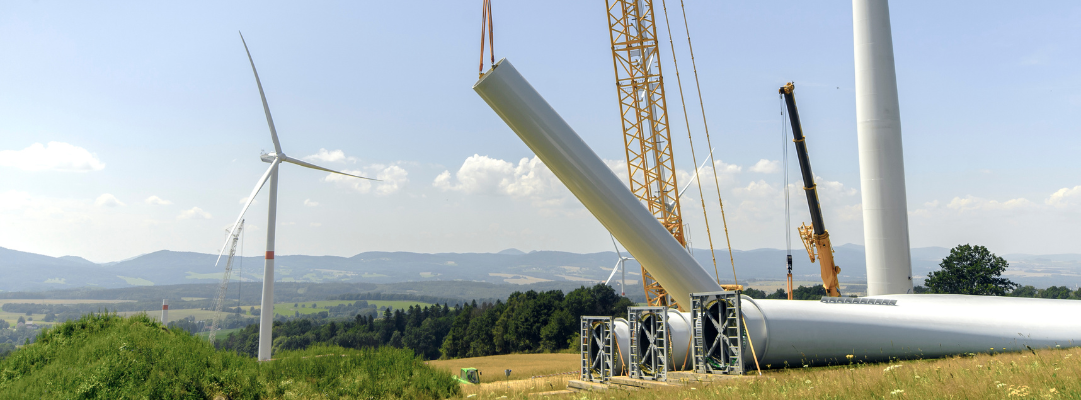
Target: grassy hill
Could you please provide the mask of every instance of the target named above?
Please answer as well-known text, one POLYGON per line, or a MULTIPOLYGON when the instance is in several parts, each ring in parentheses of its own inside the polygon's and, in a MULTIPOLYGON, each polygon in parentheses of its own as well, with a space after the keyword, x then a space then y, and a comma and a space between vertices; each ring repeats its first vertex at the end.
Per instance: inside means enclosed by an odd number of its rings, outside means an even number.
POLYGON ((449 373, 430 368, 413 356, 412 351, 389 348, 353 350, 336 347, 314 347, 301 351, 276 353, 274 361, 264 363, 226 351, 217 351, 205 341, 179 330, 169 330, 145 315, 122 317, 114 315, 93 314, 55 326, 39 336, 36 342, 19 350, 0 362, 0 399, 35 398, 148 398, 211 399, 219 396, 230 399, 285 398, 403 398, 434 399, 460 394, 457 382, 449 373))

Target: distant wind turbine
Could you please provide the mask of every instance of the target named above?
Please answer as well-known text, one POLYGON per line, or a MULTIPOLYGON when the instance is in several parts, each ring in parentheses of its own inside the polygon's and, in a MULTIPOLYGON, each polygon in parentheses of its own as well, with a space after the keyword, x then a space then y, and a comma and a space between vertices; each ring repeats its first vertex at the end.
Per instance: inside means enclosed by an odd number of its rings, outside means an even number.
POLYGON ((267 240, 260 317, 258 357, 260 361, 269 360, 271 356, 273 309, 274 256, 277 195, 278 167, 283 162, 299 165, 303 167, 344 175, 361 179, 376 180, 329 169, 286 156, 282 150, 268 104, 255 66, 245 41, 241 33, 241 38, 251 65, 259 91, 274 147, 275 153, 261 154, 260 160, 272 164, 257 182, 232 228, 225 244, 222 248, 215 265, 220 261, 222 255, 228 247, 228 238, 232 238, 239 227, 245 213, 268 178, 270 182, 268 207, 267 240))
POLYGON ((618 260, 613 269, 611 274, 605 282, 605 285, 609 285, 617 271, 622 271, 621 288, 621 295, 625 297, 625 261, 634 260, 634 257, 626 257, 622 255, 616 242, 613 235, 610 235, 612 239, 613 245, 617 254, 618 260))

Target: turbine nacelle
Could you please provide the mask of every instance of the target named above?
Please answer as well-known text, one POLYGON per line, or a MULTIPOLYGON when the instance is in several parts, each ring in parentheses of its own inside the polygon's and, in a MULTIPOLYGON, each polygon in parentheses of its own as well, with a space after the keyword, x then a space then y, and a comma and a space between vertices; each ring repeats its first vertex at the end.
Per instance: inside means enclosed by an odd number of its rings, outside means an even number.
POLYGON ((267 163, 271 163, 276 159, 278 158, 278 155, 274 153, 261 153, 260 156, 260 160, 263 162, 267 163))

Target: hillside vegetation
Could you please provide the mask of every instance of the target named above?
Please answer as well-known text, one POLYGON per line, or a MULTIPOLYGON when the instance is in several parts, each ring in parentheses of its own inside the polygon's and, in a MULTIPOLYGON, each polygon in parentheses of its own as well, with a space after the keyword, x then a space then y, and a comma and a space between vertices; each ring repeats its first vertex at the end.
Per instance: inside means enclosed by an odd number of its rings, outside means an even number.
MULTIPOLYGON (((577 348, 580 317, 584 315, 624 316, 632 302, 620 296, 609 286, 598 284, 591 287, 581 287, 566 294, 558 290, 542 292, 530 291, 513 293, 504 302, 458 305, 411 306, 406 309, 385 310, 380 319, 370 315, 358 314, 350 319, 340 320, 329 319, 321 313, 284 321, 275 321, 273 328, 274 352, 303 349, 316 345, 330 345, 348 348, 368 348, 384 346, 410 349, 426 359, 472 357, 517 353, 551 352, 569 348, 577 348)), ((220 348, 254 356, 257 349, 258 325, 250 325, 217 341, 220 348)))
POLYGON ((444 398, 457 395, 460 389, 451 374, 427 367, 409 351, 390 348, 354 350, 328 346, 314 346, 302 351, 288 351, 275 354, 275 361, 262 363, 234 352, 216 350, 207 342, 178 329, 169 330, 145 315, 126 317, 104 314, 91 314, 78 319, 59 324, 41 334, 35 343, 18 350, 0 362, 0 398, 142 398, 209 399, 221 396, 230 399, 281 398, 412 398, 425 399, 444 398))

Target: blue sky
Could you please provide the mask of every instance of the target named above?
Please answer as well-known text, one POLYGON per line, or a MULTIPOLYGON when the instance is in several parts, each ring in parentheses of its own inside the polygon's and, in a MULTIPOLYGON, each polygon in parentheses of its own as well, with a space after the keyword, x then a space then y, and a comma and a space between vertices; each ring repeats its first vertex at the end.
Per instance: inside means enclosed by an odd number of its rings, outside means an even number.
MULTIPOLYGON (((0 5, 0 198, 0 246, 52 255, 79 255, 102 263, 157 250, 214 252, 265 165, 258 160, 259 151, 272 149, 257 92, 237 31, 243 31, 259 69, 285 153, 328 166, 387 178, 371 187, 287 164, 281 171, 278 253, 351 255, 364 251, 487 252, 513 247, 525 250, 603 251, 610 248, 607 234, 470 88, 477 76, 480 2, 186 3, 182 4, 6 2, 0 5)), ((1081 6, 1074 2, 951 2, 907 1, 890 4, 902 117, 912 246, 953 246, 960 243, 984 244, 997 253, 1077 253, 1075 226, 1081 225, 1081 131, 1077 123, 1081 101, 1081 6)), ((838 243, 862 243, 853 86, 851 7, 847 2, 687 2, 690 26, 728 216, 734 249, 784 247, 780 120, 776 87, 793 80, 832 239, 838 243)), ((600 1, 496 2, 496 57, 507 57, 601 156, 617 168, 624 155, 604 8, 600 1)), ((660 27, 675 156, 684 183, 692 169, 666 31, 660 27)), ((696 96, 677 2, 668 7, 687 100, 696 96)), ((248 214, 247 254, 258 254, 266 231, 264 192, 248 214)), ((682 202, 696 248, 707 246, 697 192, 692 188, 682 202)), ((687 104, 697 150, 706 151, 696 101, 687 104)), ((793 193, 793 221, 807 220, 804 202, 793 193)), ((720 225, 715 194, 706 193, 711 224, 720 225)))

